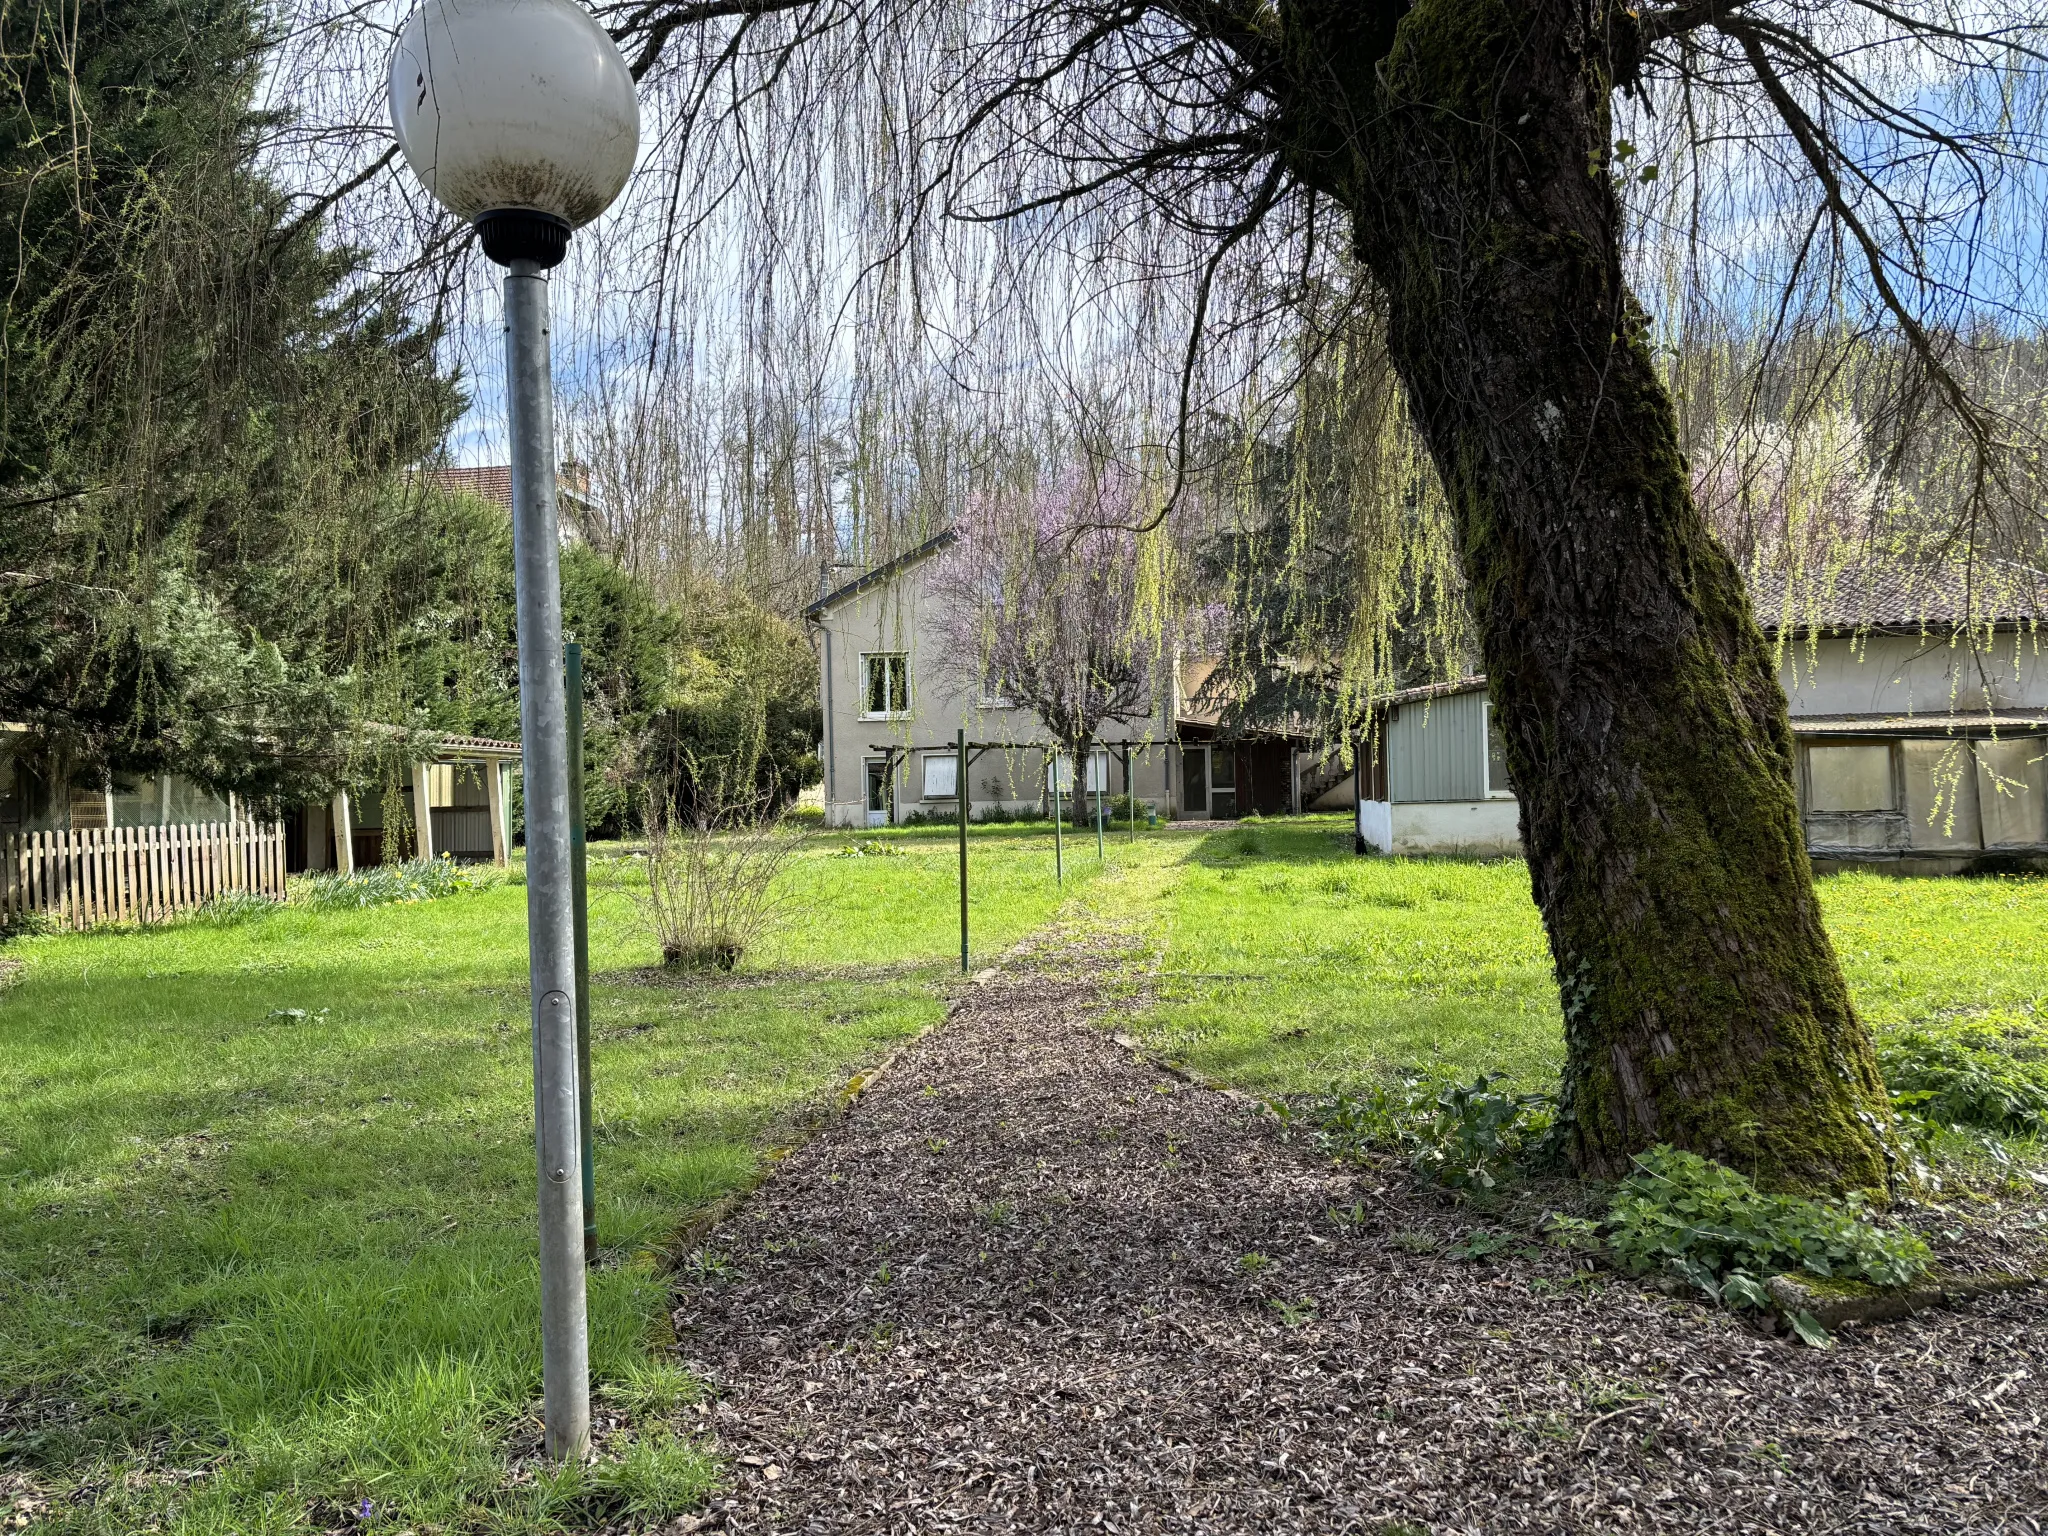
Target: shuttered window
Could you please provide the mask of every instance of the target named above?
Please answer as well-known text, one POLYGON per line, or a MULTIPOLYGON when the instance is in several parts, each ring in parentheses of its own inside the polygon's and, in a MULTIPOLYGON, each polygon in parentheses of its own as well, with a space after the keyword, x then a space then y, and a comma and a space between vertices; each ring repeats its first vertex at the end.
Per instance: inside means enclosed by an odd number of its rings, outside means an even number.
POLYGON ((1815 813, 1845 813, 1893 811, 1899 808, 1890 742, 1814 745, 1807 752, 1809 811, 1815 813))

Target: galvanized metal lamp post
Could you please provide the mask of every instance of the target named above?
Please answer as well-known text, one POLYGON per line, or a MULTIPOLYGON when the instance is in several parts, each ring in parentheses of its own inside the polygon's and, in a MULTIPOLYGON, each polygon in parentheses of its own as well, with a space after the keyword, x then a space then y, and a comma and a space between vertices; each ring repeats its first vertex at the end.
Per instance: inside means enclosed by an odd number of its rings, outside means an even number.
POLYGON ((486 256, 503 267, 522 733, 528 854, 528 905, 538 1166, 546 1442, 551 1458, 579 1458, 588 1449, 590 1421, 569 760, 561 623, 547 272, 563 259, 571 231, 600 215, 624 188, 638 150, 639 114, 629 69, 605 30, 573 0, 428 0, 406 23, 391 61, 390 109, 400 148, 422 183, 446 208, 474 222, 486 256))

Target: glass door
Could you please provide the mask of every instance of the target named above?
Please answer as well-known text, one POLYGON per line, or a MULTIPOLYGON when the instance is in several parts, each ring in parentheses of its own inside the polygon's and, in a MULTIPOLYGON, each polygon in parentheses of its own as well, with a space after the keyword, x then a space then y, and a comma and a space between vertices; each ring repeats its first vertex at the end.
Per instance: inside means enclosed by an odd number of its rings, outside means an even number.
POLYGON ((1183 772, 1184 814, 1192 819, 1206 819, 1209 815, 1208 763, 1210 750, 1202 746, 1189 746, 1182 749, 1183 772))
POLYGON ((1211 749, 1210 760, 1211 798, 1210 815, 1215 819, 1231 819, 1237 817, 1236 753, 1234 748, 1225 746, 1211 749))
POLYGON ((890 779, 887 762, 871 761, 866 764, 867 808, 866 822, 869 827, 884 826, 890 824, 890 779))

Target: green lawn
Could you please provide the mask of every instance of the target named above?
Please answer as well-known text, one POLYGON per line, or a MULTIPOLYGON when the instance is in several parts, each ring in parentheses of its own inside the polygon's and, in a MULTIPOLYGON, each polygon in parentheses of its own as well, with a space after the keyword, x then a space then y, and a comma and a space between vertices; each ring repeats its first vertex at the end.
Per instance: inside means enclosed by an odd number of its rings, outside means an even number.
MULTIPOLYGON (((97 1509, 60 1505, 56 1528, 241 1532, 316 1530, 366 1499, 400 1524, 544 1530, 604 1509, 670 1507, 701 1494, 710 1467, 688 1443, 650 1437, 634 1459, 591 1480, 506 1486, 506 1453, 537 1393, 530 1066, 524 979, 524 888, 507 885, 432 902, 336 913, 289 909, 246 923, 20 940, 3 951, 25 967, 0 1000, 0 1456, 59 1492, 82 1483, 104 1491, 97 1509)), ((939 1017, 959 960, 953 842, 935 832, 879 838, 900 856, 841 857, 851 838, 821 837, 786 873, 795 921, 734 977, 693 986, 649 982, 655 947, 639 923, 630 856, 593 862, 594 1070, 603 1264, 591 1284, 594 1372, 618 1408, 671 1411, 689 1385, 650 1360, 665 1311, 656 1252, 690 1210, 753 1179, 776 1126, 939 1017)), ((977 945, 985 955, 1047 921, 1057 904, 1049 834, 996 827, 975 833, 977 945)), ((1066 895, 1086 887, 1093 850, 1070 866, 1066 895)))
MULTIPOLYGON (((519 1469, 538 1394, 530 1067, 524 980, 524 889, 509 885, 429 903, 340 913, 289 908, 244 924, 17 940, 0 953, 23 968, 0 998, 0 1521, 10 1473, 27 1472, 57 1531, 301 1532, 340 1525, 368 1499, 378 1529, 519 1531, 686 1506, 714 1472, 684 1432, 689 1383, 655 1354, 665 1316, 659 1253, 691 1211, 757 1177, 764 1155, 805 1110, 940 1016, 957 977, 956 844, 938 830, 820 837, 784 874, 793 922, 731 977, 682 985, 660 977, 636 906, 643 865, 626 849, 599 849, 593 863, 595 1066, 602 1265, 592 1278, 593 1362, 606 1405, 638 1426, 633 1454, 597 1472, 552 1479, 519 1469)), ((1265 1092, 1310 1091, 1412 1064, 1546 1081, 1557 1064, 1560 1020, 1523 866, 1354 857, 1343 817, 1111 839, 1103 866, 1088 834, 1069 839, 1068 883, 1054 887, 1049 829, 981 826, 973 834, 976 966, 1054 917, 1133 928, 1153 942, 1139 1033, 1203 1073, 1265 1092)), ((1910 881, 1842 875, 1822 882, 1823 899, 1861 1008, 1880 1027, 1951 1009, 2048 1001, 2048 880, 1910 881)))
MULTIPOLYGON (((1530 1087, 1546 1084, 1562 1061, 1561 1020, 1548 955, 1523 863, 1355 857, 1346 816, 1247 823, 1201 840, 1149 899, 1161 951, 1155 1003, 1140 1019, 1141 1033, 1156 1047, 1211 1077, 1269 1093, 1309 1092, 1411 1066, 1508 1073, 1530 1087)), ((1876 874, 1845 874, 1819 882, 1824 910, 1860 1010, 1879 1029, 1948 1009, 2048 1004, 2048 881, 2037 877, 1903 880, 1876 874)))

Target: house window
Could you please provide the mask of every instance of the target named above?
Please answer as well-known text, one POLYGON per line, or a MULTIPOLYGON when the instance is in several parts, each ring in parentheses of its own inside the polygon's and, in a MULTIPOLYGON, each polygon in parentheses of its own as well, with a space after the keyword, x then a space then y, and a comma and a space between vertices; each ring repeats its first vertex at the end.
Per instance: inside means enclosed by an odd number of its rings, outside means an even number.
POLYGON ((1087 769, 1086 788, 1088 793, 1106 792, 1109 784, 1109 753, 1104 749, 1096 749, 1090 753, 1087 769))
POLYGON ((1807 748, 1808 810, 1815 813, 1893 812, 1898 806, 1891 745, 1881 742, 1817 745, 1807 748))
POLYGON ((1486 793, 1489 798, 1513 798, 1515 794, 1507 763, 1504 736, 1499 726, 1493 705, 1489 701, 1484 704, 1486 735, 1486 793))
POLYGON ((882 718, 906 715, 910 712, 910 687, 907 653, 867 654, 863 657, 864 673, 863 713, 866 718, 882 718))
POLYGON ((958 755, 954 752, 926 754, 923 759, 923 798, 927 800, 948 800, 957 798, 958 755))

